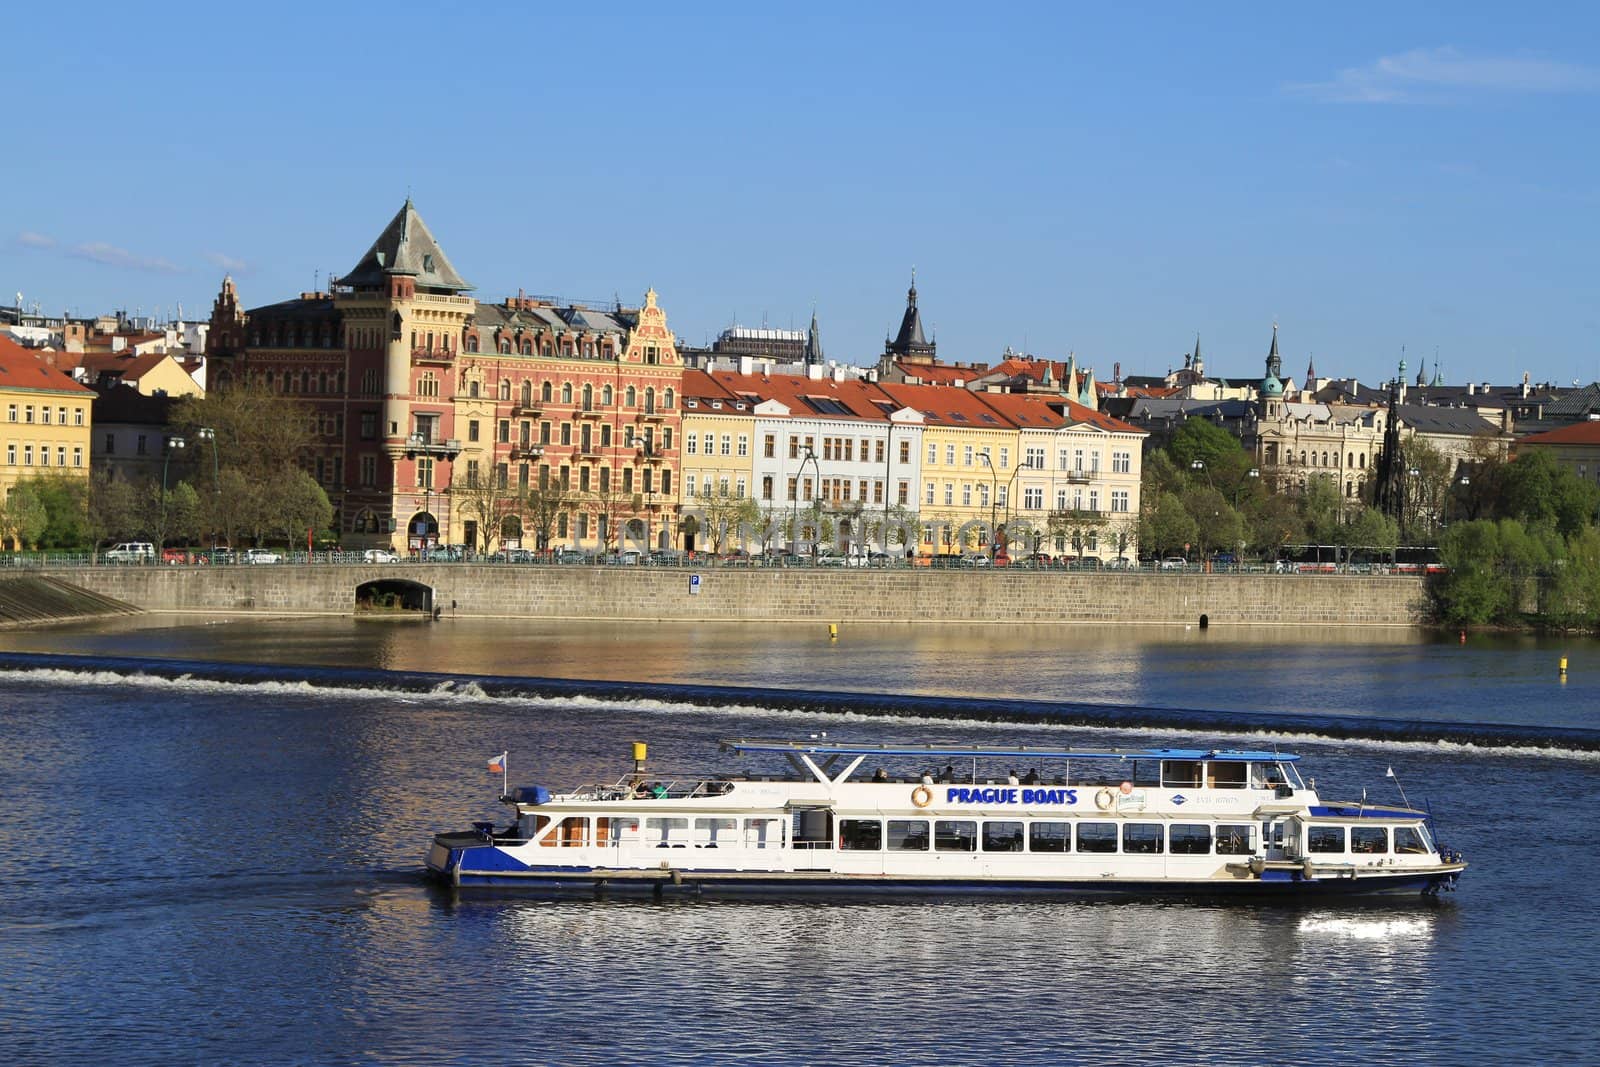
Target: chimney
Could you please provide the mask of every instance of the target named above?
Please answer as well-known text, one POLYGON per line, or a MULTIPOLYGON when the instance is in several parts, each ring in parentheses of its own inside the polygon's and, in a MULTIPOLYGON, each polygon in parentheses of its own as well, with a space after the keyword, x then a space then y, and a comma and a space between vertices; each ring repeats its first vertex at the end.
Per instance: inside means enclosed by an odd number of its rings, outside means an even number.
POLYGON ((808 380, 817 381, 821 381, 823 368, 819 365, 812 364, 805 367, 808 380))
POLYGON ((750 375, 753 371, 753 358, 748 355, 742 355, 739 357, 738 370, 739 375, 750 375))
POLYGON ((1467 384, 1467 391, 1469 396, 1476 395, 1476 387, 1475 383, 1469 381, 1467 384))

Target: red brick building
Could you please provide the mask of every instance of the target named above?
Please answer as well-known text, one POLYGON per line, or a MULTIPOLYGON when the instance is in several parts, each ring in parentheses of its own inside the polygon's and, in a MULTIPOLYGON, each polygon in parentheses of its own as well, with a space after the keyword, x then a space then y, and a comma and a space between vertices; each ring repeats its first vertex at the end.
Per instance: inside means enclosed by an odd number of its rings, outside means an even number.
POLYGON ((390 545, 404 551, 424 544, 535 545, 527 498, 542 486, 565 485, 549 544, 606 545, 623 532, 651 546, 672 544, 676 522, 681 366, 674 337, 652 289, 639 308, 593 308, 519 295, 497 304, 480 304, 408 200, 359 262, 324 293, 303 293, 293 300, 242 311, 232 278, 225 279, 213 310, 208 345, 213 389, 245 378, 300 398, 313 412, 315 435, 303 463, 332 499, 343 542, 350 547, 390 545))

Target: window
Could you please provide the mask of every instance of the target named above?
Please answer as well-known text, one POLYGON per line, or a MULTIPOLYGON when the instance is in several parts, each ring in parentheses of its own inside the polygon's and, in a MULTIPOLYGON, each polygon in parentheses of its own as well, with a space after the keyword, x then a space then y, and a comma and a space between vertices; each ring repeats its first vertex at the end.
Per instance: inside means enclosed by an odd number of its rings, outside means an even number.
POLYGON ((1388 833, 1384 827, 1353 827, 1350 832, 1352 853, 1383 854, 1388 852, 1388 833))
POLYGON ((82 467, 83 463, 82 446, 73 446, 73 467, 82 467))
POLYGON ((1046 465, 1045 449, 1041 447, 1029 447, 1026 451, 1024 466, 1029 468, 1043 470, 1046 465))
POLYGON ((360 418, 360 435, 362 440, 374 440, 377 436, 377 424, 378 416, 376 412, 362 412, 360 418))
POLYGON ((1084 468, 1084 450, 1081 448, 1075 448, 1073 455, 1073 470, 1076 472, 1082 472, 1084 468))
POLYGON ((1211 846, 1211 831, 1208 824, 1174 824, 1169 829, 1170 853, 1177 855, 1210 854, 1211 846))
POLYGON ((1394 827, 1393 849, 1396 854, 1421 854, 1429 851, 1427 844, 1418 828, 1408 826, 1394 827))
POLYGON ((1307 834, 1307 851, 1314 853, 1342 853, 1346 850, 1345 841, 1345 828, 1341 826, 1314 826, 1309 827, 1307 834))
POLYGON ((84 409, 80 408, 74 408, 74 425, 81 426, 84 424, 84 409))
POLYGON ((946 465, 954 466, 956 462, 956 446, 952 444, 946 446, 946 455, 945 459, 946 465))
POLYGON ((973 820, 936 820, 934 824, 934 842, 936 851, 974 852, 977 848, 977 822, 973 820))
MULTIPOLYGON (((678 847, 687 847, 689 834, 689 820, 685 818, 650 817, 645 819, 644 841, 659 848, 678 847)), ((584 523, 585 515, 580 515, 580 528, 584 523)), ((580 539, 585 535, 580 533, 580 539)))
POLYGON ((936 485, 932 482, 926 483, 925 503, 932 506, 935 502, 936 485))
POLYGON ((951 506, 954 502, 954 484, 946 482, 944 488, 944 505, 951 506))
POLYGON ((1216 828, 1215 849, 1218 855, 1246 855, 1252 853, 1252 824, 1218 824, 1216 828))
POLYGON ((1129 491, 1125 490, 1113 490, 1111 493, 1111 512, 1129 512, 1129 491))
POLYGON ((57 446, 57 467, 66 467, 66 446, 57 446))
POLYGON ((478 420, 468 420, 468 440, 471 442, 476 442, 480 440, 480 424, 478 420))
POLYGON ((909 483, 904 480, 898 481, 897 492, 897 504, 904 506, 909 505, 909 483))
POLYGON ((731 435, 724 433, 721 437, 721 456, 731 456, 732 441, 731 435))
POLYGON ((1079 823, 1077 830, 1077 840, 1076 853, 1115 853, 1117 849, 1117 827, 1116 823, 1094 822, 1079 823))
POLYGON ((761 495, 762 499, 770 501, 773 495, 773 488, 774 480, 772 475, 765 475, 762 479, 762 486, 761 495))
POLYGON ((764 437, 764 458, 775 458, 776 438, 775 434, 766 434, 764 437))
POLYGON ((14 403, 8 405, 8 421, 14 423, 18 422, 18 405, 14 403))
POLYGON ((1124 451, 1114 451, 1112 454, 1112 469, 1113 473, 1131 473, 1131 453, 1124 451))
POLYGON ((985 822, 982 834, 982 850, 986 852, 1023 852, 1023 823, 1010 821, 985 822))
POLYGON ((434 460, 430 457, 423 457, 418 459, 416 472, 417 478, 416 484, 418 488, 432 488, 433 482, 434 460))
POLYGON ((901 441, 899 448, 899 462, 903 464, 909 463, 910 446, 909 442, 901 441))
MULTIPOLYGON (((115 454, 115 445, 116 439, 115 434, 107 432, 104 436, 104 452, 109 455, 115 454)), ((11 445, 13 450, 15 445, 11 445)))
POLYGON ((839 824, 839 849, 844 850, 859 850, 876 851, 882 849, 882 824, 876 820, 842 819, 839 824))
POLYGON ((746 434, 739 434, 737 441, 737 454, 740 458, 749 456, 749 436, 746 434))
POLYGON ((1023 506, 1025 510, 1042 510, 1044 505, 1043 500, 1043 489, 1039 487, 1024 487, 1023 506))
POLYGON ((365 487, 374 487, 377 482, 377 457, 369 455, 360 456, 360 477, 361 485, 365 487))
POLYGON ((34 423, 34 409, 33 405, 26 405, 24 408, 24 422, 30 424, 34 423))
POLYGON ((1142 854, 1146 855, 1162 853, 1164 848, 1164 829, 1161 824, 1139 823, 1132 823, 1123 825, 1123 853, 1128 854, 1142 854))
POLYGON ((136 455, 147 455, 147 435, 141 434, 136 437, 136 455))
POLYGON ((1054 853, 1063 853, 1068 851, 1071 841, 1070 823, 1064 822, 1034 822, 1030 827, 1029 848, 1031 852, 1054 853))
POLYGON ((929 847, 928 821, 924 820, 896 820, 892 819, 887 822, 888 848, 892 850, 927 851, 929 847))
POLYGON ((692 846, 699 848, 737 847, 738 843, 737 839, 738 819, 730 817, 698 817, 694 821, 692 846))
POLYGON ((16 465, 17 447, 15 443, 7 443, 6 464, 12 466, 16 465))
POLYGON ((40 410, 40 420, 42 424, 48 425, 51 421, 51 408, 47 405, 43 405, 40 410))
POLYGON ((974 453, 973 446, 964 446, 963 461, 963 466, 972 466, 974 461, 974 453))
POLYGON ((704 455, 709 456, 715 455, 715 435, 710 433, 703 434, 703 451, 704 455))
POLYGON ((933 443, 929 443, 927 447, 927 458, 926 462, 930 465, 936 464, 938 453, 937 445, 933 443))
POLYGON ((29 444, 24 444, 23 449, 24 465, 33 466, 33 445, 29 444))
POLYGON ((468 460, 466 466, 466 485, 470 488, 475 488, 479 485, 480 469, 479 460, 468 460))
POLYGON ((972 485, 969 483, 963 483, 962 488, 962 506, 971 506, 972 502, 972 485))
POLYGON ((787 499, 794 502, 797 498, 797 480, 794 476, 787 479, 787 499))

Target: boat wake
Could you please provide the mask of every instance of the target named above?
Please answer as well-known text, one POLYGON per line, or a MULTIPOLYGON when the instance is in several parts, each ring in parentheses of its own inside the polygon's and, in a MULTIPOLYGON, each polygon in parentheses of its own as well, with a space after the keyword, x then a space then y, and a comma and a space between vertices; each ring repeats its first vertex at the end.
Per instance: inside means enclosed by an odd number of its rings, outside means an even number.
POLYGON ((1214 737, 1220 735, 1270 741, 1329 741, 1504 755, 1600 760, 1600 730, 1589 728, 1255 711, 1233 711, 1008 698, 984 698, 779 688, 437 673, 29 653, 0 653, 0 675, 15 683, 168 687, 189 690, 249 688, 256 695, 313 698, 323 695, 429 704, 520 704, 535 708, 571 706, 659 713, 725 713, 742 715, 977 725, 1008 724, 1124 733, 1157 730, 1214 737))

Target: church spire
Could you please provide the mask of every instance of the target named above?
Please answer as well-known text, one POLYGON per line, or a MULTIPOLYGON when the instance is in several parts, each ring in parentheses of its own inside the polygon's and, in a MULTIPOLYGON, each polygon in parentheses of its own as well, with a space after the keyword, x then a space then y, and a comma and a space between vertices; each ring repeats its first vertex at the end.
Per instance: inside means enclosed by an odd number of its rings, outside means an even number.
POLYGON ((810 366, 821 366, 824 362, 823 348, 821 343, 816 310, 814 306, 807 337, 805 351, 805 365, 810 366))
POLYGON ((930 342, 925 336, 918 307, 915 268, 912 269, 912 280, 907 295, 907 303, 899 330, 893 341, 886 344, 886 355, 896 358, 919 357, 924 361, 932 361, 936 352, 936 342, 930 342))

